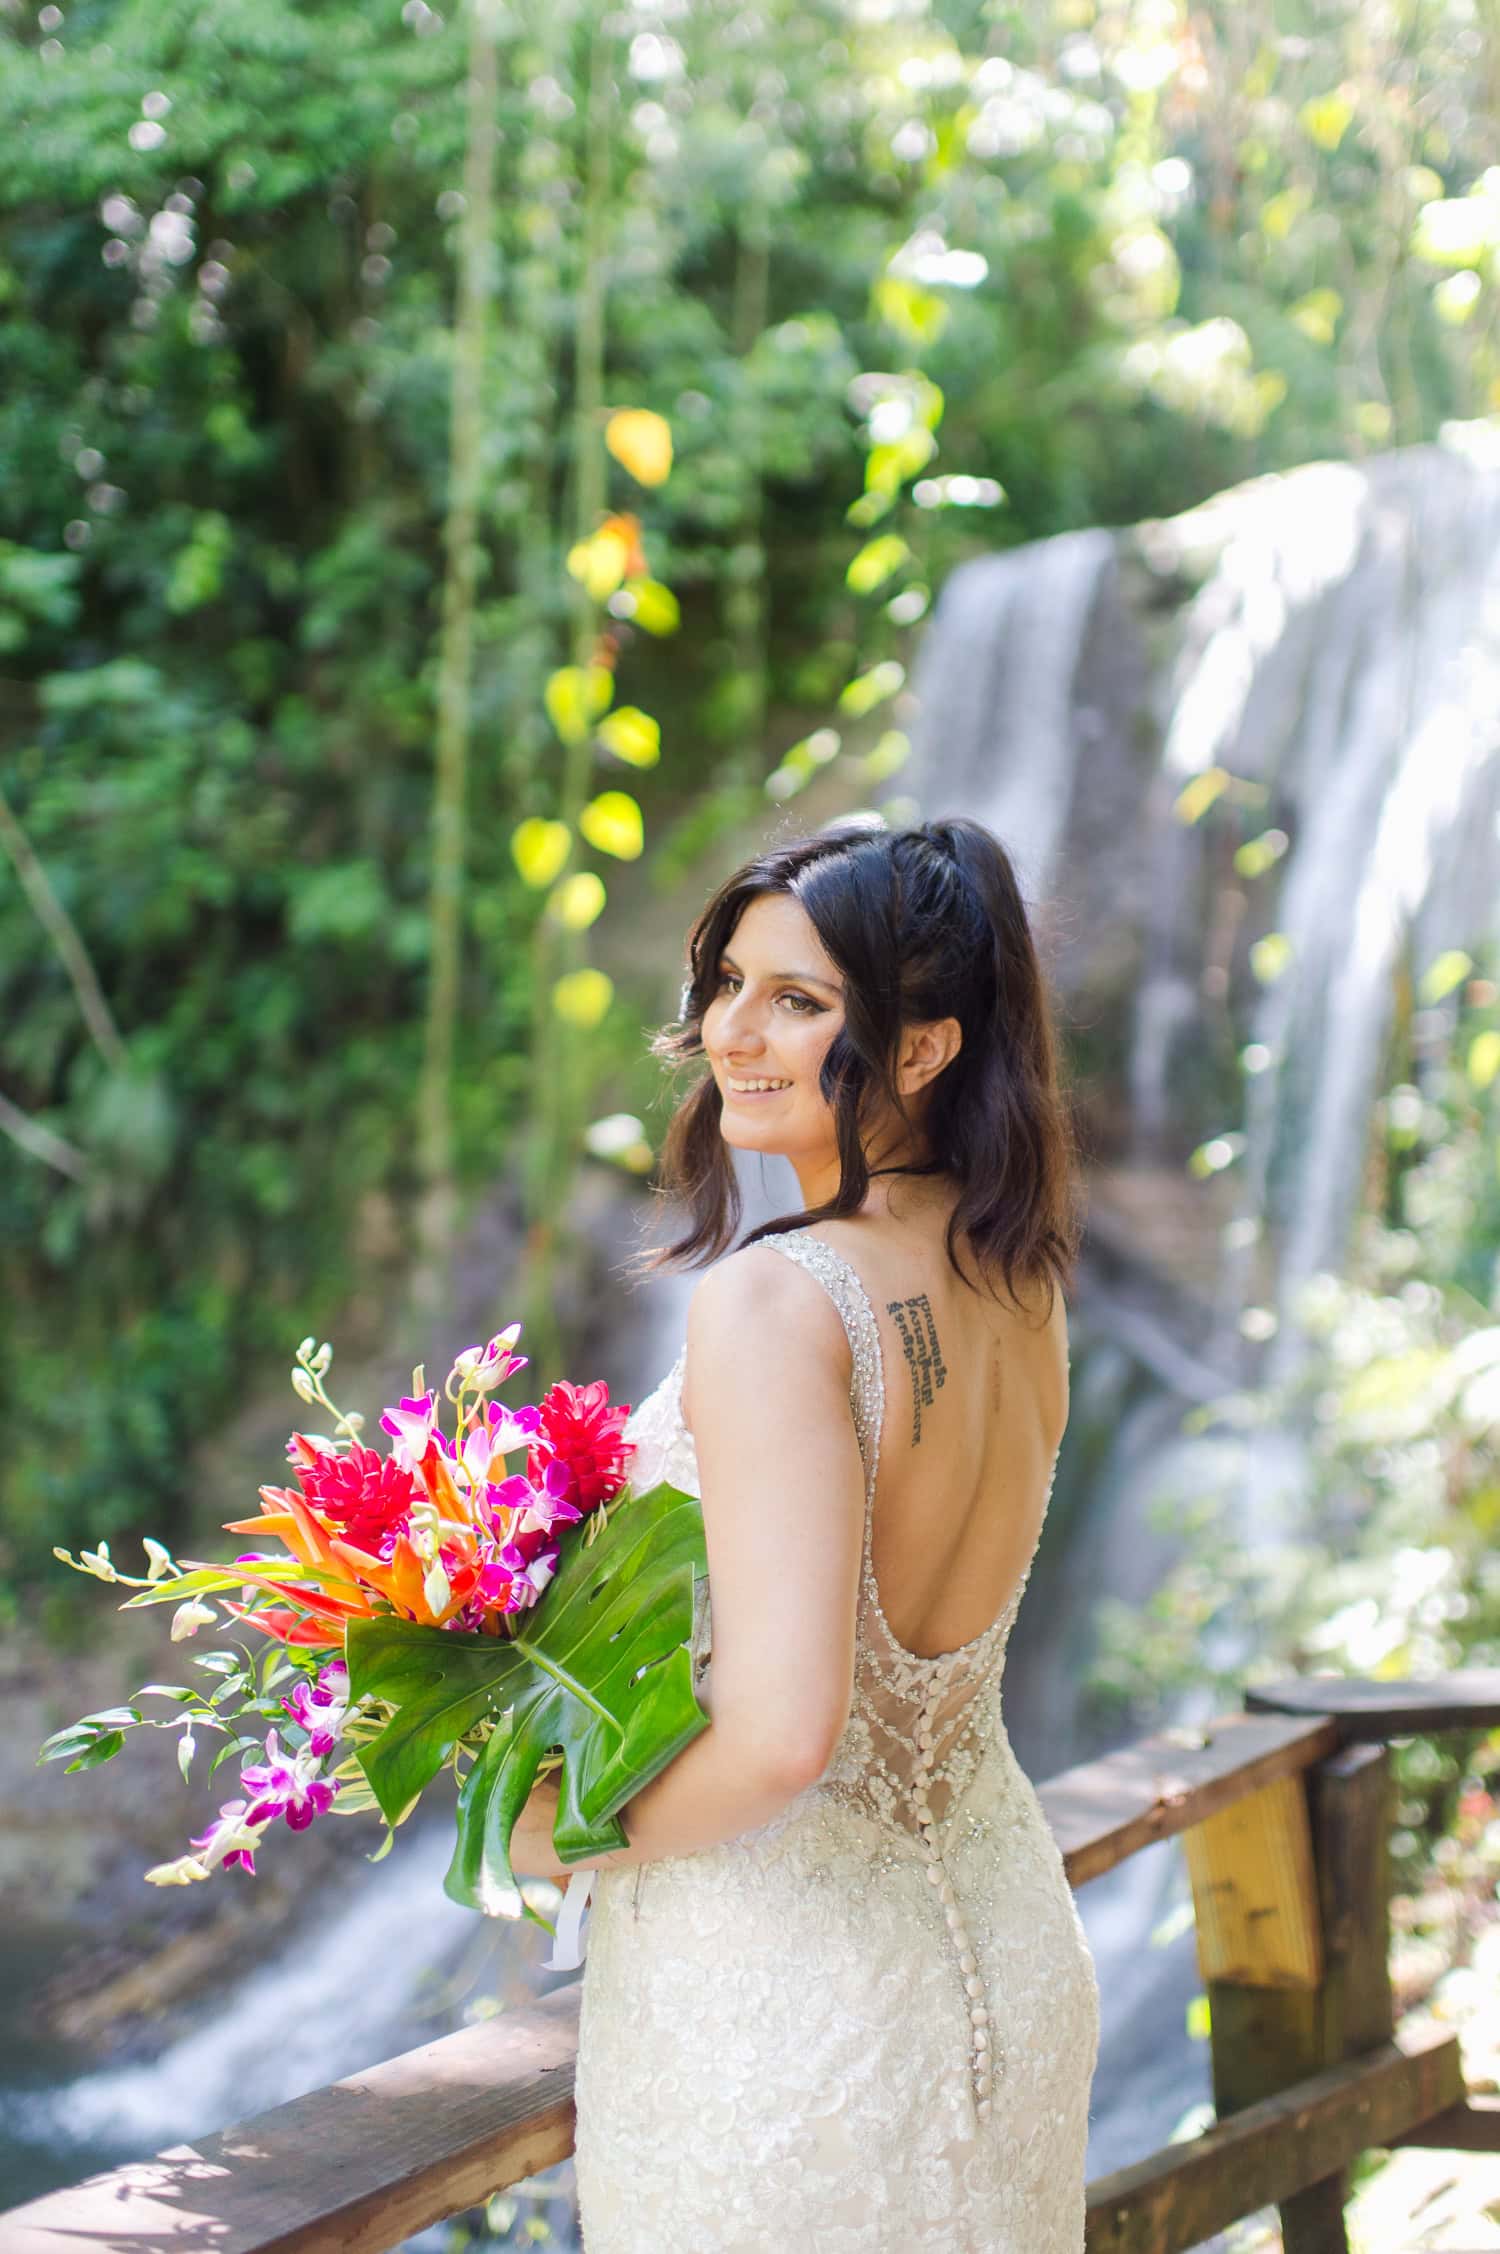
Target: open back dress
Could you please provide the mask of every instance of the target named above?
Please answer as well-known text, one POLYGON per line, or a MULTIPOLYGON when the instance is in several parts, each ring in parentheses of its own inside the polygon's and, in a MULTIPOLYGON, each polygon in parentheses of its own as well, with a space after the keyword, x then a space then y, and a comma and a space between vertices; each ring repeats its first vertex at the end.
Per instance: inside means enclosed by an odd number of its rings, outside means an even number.
MULTIPOLYGON (((833 1298, 852 1345, 851 1407, 866 1477, 853 1706, 826 1772, 769 1823, 710 1849, 598 1873, 584 1977, 577 2079, 576 2177, 585 2254, 1082 2254, 1087 2108, 1099 2037, 1093 1964, 1059 1854, 1033 1788, 1013 1758, 1000 1710, 1006 1645, 1026 1576, 988 1630, 937 1658, 914 1655, 893 1635, 876 1586, 871 1542, 886 1387, 877 1318, 856 1271, 819 1236, 796 1230, 760 1239, 804 1268, 833 1298)), ((685 1353, 629 1420, 632 1482, 702 1493, 681 1403, 685 1353)))

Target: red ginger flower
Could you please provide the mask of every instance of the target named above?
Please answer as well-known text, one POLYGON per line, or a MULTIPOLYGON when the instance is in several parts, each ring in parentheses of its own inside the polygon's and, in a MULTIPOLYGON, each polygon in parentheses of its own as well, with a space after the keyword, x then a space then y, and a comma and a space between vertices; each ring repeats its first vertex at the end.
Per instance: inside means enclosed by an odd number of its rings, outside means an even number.
POLYGON ((566 1498, 583 1514, 612 1499, 625 1482, 627 1461, 635 1446, 621 1437, 630 1404, 609 1404, 607 1382, 598 1380, 581 1387, 563 1380, 553 1386, 539 1405, 541 1431, 528 1453, 528 1477, 539 1483, 550 1460, 564 1466, 571 1477, 566 1498))
POLYGON ((355 1442, 347 1453, 317 1452, 312 1462, 298 1462, 297 1477, 307 1501, 327 1520, 337 1523, 348 1541, 376 1558, 387 1554, 395 1535, 406 1530, 418 1485, 410 1472, 372 1449, 355 1442))

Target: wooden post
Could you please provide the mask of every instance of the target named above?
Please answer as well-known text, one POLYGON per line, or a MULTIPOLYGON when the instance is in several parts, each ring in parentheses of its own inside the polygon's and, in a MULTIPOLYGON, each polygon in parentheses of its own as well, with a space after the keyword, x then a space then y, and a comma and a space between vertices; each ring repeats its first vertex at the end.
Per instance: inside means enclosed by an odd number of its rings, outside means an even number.
MULTIPOLYGON (((1393 2022, 1388 1966, 1389 1757, 1384 1747, 1363 1744, 1328 1758, 1308 1772, 1305 1813, 1300 1815, 1282 1790, 1273 1807, 1269 1791, 1238 1805, 1254 1814, 1267 1833, 1253 1853, 1213 1832, 1238 1810, 1211 1819, 1186 1841, 1200 1929, 1200 1959, 1209 1991, 1215 2104, 1221 2119, 1339 2062, 1377 2048, 1390 2038, 1393 2022)), ((1343 2212, 1348 2186, 1341 2166, 1280 2205, 1285 2254, 1348 2254, 1343 2212)), ((1280 1780, 1301 1800, 1295 1779, 1280 1780)))

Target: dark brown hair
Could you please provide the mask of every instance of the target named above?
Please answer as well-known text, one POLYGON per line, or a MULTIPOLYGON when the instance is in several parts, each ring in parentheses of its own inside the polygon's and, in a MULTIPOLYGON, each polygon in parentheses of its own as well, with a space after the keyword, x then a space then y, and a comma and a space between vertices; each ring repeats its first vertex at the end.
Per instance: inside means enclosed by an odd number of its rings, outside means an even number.
MULTIPOLYGON (((844 1023, 821 1065, 820 1088, 832 1108, 841 1173, 837 1194, 823 1205, 764 1223, 742 1240, 859 1212, 871 1178, 863 1141, 882 1099, 910 1118, 893 1080, 902 1027, 955 1016, 963 1033, 960 1050, 926 1090, 927 1162, 891 1171, 945 1173, 960 1189, 947 1229, 948 1258, 967 1282, 958 1251, 962 1239, 984 1273, 999 1272, 1013 1300, 1018 1282, 1045 1276, 1049 1290, 1071 1281, 1079 1231, 1073 1135, 1059 1077, 1050 1000, 1011 860, 995 836, 976 821, 953 817, 898 831, 847 823, 774 848, 736 872, 711 898, 693 927, 679 1019, 655 1036, 653 1052, 680 1066, 703 1056, 703 1017, 717 990, 719 961, 748 902, 767 893, 787 893, 803 908, 844 981, 844 1023)), ((721 1131, 722 1098, 710 1074, 683 1099, 670 1122, 661 1160, 661 1193, 687 1206, 691 1224, 677 1241, 645 1257, 647 1266, 706 1264, 732 1243, 742 1210, 738 1179, 721 1131)))

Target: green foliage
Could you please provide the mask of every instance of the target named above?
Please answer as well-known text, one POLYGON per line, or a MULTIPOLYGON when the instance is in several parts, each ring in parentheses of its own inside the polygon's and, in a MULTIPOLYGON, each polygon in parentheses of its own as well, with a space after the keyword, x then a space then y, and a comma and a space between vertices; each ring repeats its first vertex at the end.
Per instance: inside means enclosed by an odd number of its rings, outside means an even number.
MULTIPOLYGON (((94 972, 127 1061, 86 1017, 58 943, 0 861, 0 1093, 27 1129, 0 1172, 0 1404, 11 1426, 0 1582, 30 1573, 51 1543, 181 1511, 190 1446, 335 1293, 391 1307, 402 1260, 362 1277, 357 1216, 411 1207, 413 1114, 428 993, 434 666, 444 568, 456 235, 463 216, 465 11, 327 0, 79 0, 56 26, 6 0, 0 49, 0 789, 94 972)), ((541 695, 574 650, 566 570, 582 459, 574 375, 586 276, 602 287, 604 402, 657 410, 673 427, 673 476, 643 506, 653 574, 680 603, 681 629, 609 601, 616 703, 660 719, 662 760, 639 780, 651 881, 690 869, 821 728, 850 683, 894 678, 933 588, 963 555, 1080 525, 1164 514, 1256 470, 1433 434, 1441 418, 1493 406, 1495 246, 1483 88, 1494 30, 1450 0, 1327 10, 1304 37, 1257 39, 1238 6, 938 5, 921 17, 777 0, 754 21, 721 0, 638 30, 593 5, 504 11, 494 318, 486 368, 461 1007, 453 1102, 461 1183, 515 1148, 532 1093, 530 943, 544 909, 509 858, 517 823, 556 816, 568 793, 541 695), (584 238, 588 179, 605 197, 597 259, 584 238), (587 100, 592 40, 606 42, 602 109, 587 100)), ((648 989, 632 964, 596 1031, 567 1030, 567 1073, 607 1084, 572 1111, 610 1108, 648 989)), ((833 756, 855 763, 902 722, 900 701, 855 716, 833 756)), ((620 782, 619 758, 591 744, 585 798, 620 782)), ((640 505, 617 464, 604 505, 640 505)))
POLYGON ((561 1856, 576 1861, 626 1844, 615 1813, 708 1724, 694 1693, 691 1649, 696 1581, 706 1576, 701 1514, 696 1501, 663 1484, 617 1508, 594 1540, 572 1540, 538 1610, 521 1616, 513 1637, 469 1636, 388 1619, 352 1622, 347 1637, 351 1698, 367 1696, 396 1711, 379 1736, 360 1746, 360 1760, 388 1823, 399 1822, 465 1736, 488 1722, 494 1724, 464 1778, 458 1802, 458 1844, 445 1889, 467 1907, 492 1908, 515 1891, 507 1846, 544 1759, 561 1755, 560 1801, 553 1839, 561 1856))

